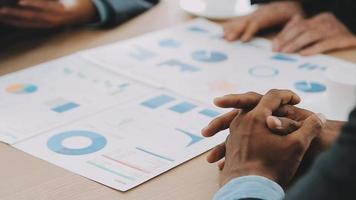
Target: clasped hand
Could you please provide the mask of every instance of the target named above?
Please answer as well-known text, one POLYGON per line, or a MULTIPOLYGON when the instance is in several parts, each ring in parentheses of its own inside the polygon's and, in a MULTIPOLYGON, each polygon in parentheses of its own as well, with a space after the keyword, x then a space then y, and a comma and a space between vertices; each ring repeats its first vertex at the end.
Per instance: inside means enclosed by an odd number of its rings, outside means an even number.
POLYGON ((207 127, 202 130, 202 134, 207 137, 213 136, 220 131, 229 128, 230 133, 225 142, 214 149, 207 158, 209 162, 216 162, 224 158, 226 159, 219 165, 222 170, 221 185, 225 184, 234 178, 249 175, 258 175, 266 177, 286 187, 297 171, 304 157, 314 140, 318 140, 318 150, 323 142, 321 135, 325 131, 327 124, 326 120, 322 115, 318 115, 306 110, 293 107, 301 101, 299 97, 293 92, 286 90, 271 90, 264 96, 254 93, 250 93, 239 95, 229 95, 215 99, 215 104, 221 107, 228 108, 235 108, 234 110, 213 120, 207 127))
POLYGON ((12 6, 0 7, 0 24, 22 28, 53 28, 65 26, 78 24, 87 23, 95 19, 97 15, 96 9, 91 0, 21 0, 18 5, 12 6))

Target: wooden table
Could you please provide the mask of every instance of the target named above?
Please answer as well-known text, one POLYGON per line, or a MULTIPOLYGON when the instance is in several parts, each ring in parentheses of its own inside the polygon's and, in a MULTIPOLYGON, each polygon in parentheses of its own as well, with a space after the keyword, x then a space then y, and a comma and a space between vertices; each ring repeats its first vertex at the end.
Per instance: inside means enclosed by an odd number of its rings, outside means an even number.
MULTIPOLYGON (((205 200, 210 199, 218 189, 218 183, 219 173, 216 166, 207 164, 205 160, 205 155, 200 156, 134 189, 124 193, 117 191, 72 173, 15 149, 5 144, 0 143, 0 200, 20 200, 24 199, 47 200, 57 199, 64 200, 103 200, 110 199, 141 200, 171 200, 175 199, 184 200, 205 200)), ((179 9, 177 0, 166 0, 152 10, 117 28, 109 30, 90 29, 86 28, 75 30, 67 31, 32 41, 25 41, 9 47, 0 46, 0 75, 15 71, 75 52, 80 50, 134 37, 145 33, 174 25, 192 18, 179 9)), ((331 53, 335 56, 356 62, 356 49, 331 53)))

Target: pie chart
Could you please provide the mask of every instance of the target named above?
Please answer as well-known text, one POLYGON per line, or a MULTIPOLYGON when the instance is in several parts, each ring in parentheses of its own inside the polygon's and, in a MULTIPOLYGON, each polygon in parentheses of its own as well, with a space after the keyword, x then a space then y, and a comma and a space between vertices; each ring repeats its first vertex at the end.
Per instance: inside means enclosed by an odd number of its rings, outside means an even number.
POLYGON ((303 92, 312 93, 318 93, 323 92, 327 90, 327 88, 326 86, 322 84, 317 82, 307 81, 298 81, 300 82, 296 82, 295 85, 296 89, 303 92))
POLYGON ((105 147, 107 143, 107 141, 105 137, 95 132, 79 130, 64 132, 52 136, 47 143, 47 147, 54 152, 59 154, 66 155, 84 155, 93 153, 98 151, 105 147))
POLYGON ((200 50, 192 53, 192 58, 197 61, 201 62, 205 62, 212 63, 220 62, 224 61, 228 59, 228 56, 225 54, 221 52, 216 51, 212 51, 200 50))
POLYGON ((30 94, 35 92, 39 89, 38 88, 36 85, 32 84, 15 83, 17 84, 12 84, 7 87, 6 90, 8 93, 17 94, 30 94))

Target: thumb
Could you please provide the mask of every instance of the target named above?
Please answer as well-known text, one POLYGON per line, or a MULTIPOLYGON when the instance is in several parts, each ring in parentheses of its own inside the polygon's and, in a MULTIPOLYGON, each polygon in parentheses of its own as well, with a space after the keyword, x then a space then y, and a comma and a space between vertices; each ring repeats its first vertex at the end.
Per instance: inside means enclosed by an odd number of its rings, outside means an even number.
POLYGON ((310 116, 302 123, 302 124, 300 128, 296 131, 290 134, 289 136, 297 139, 304 143, 304 144, 309 145, 313 139, 319 135, 325 126, 326 122, 326 119, 324 115, 322 114, 314 114, 310 116))
POLYGON ((287 135, 297 130, 301 127, 301 122, 296 121, 291 119, 282 117, 268 116, 266 121, 267 125, 268 128, 274 133, 280 135, 287 135))

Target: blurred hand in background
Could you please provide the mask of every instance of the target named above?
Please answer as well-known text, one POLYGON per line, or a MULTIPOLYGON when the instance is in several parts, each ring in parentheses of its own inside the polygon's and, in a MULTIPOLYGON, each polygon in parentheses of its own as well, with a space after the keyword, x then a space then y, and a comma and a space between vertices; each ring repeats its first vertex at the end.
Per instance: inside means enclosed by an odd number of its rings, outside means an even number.
POLYGON ((253 38, 259 31, 277 26, 284 26, 283 30, 279 33, 273 41, 273 51, 285 53, 299 53, 302 55, 307 56, 330 51, 354 47, 356 47, 356 37, 346 26, 331 13, 320 13, 310 18, 305 18, 305 14, 300 3, 292 1, 286 2, 277 2, 261 5, 256 11, 249 15, 237 18, 228 22, 224 26, 225 38, 230 41, 239 39, 243 42, 247 42, 253 38))
POLYGON ((44 29, 61 27, 66 26, 76 25, 93 21, 97 17, 97 13, 95 5, 93 4, 91 0, 22 0, 15 6, 8 6, 0 7, 0 24, 22 28, 31 28, 44 29))

